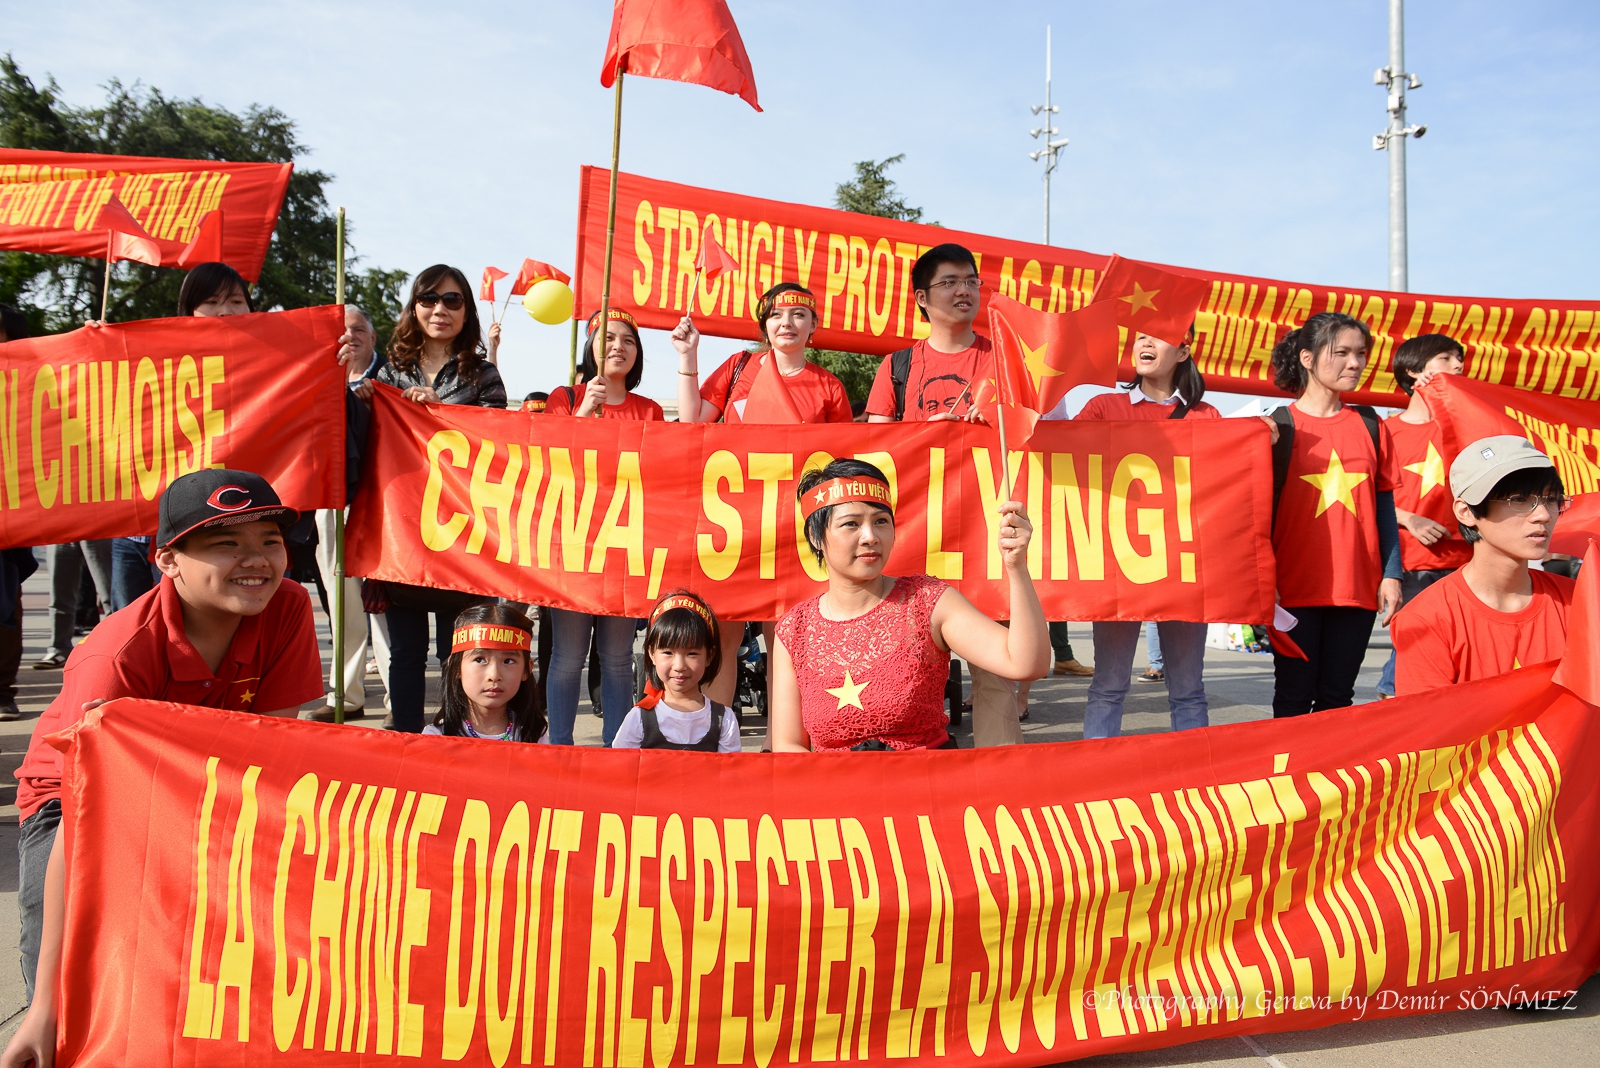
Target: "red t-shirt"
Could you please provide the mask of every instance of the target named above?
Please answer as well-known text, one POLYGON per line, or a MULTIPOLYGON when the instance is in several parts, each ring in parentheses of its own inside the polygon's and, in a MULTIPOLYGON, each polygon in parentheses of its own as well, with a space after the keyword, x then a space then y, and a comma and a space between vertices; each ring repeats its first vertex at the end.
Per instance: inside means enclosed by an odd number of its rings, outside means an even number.
MULTIPOLYGON (((974 405, 973 391, 967 389, 968 383, 980 375, 992 375, 994 371, 991 342, 978 334, 974 345, 958 353, 946 354, 933 349, 923 340, 914 342, 905 393, 904 421, 924 421, 937 414, 965 415, 974 405)), ((891 357, 884 358, 877 372, 866 406, 867 413, 893 419, 896 411, 891 357)))
MULTIPOLYGON (((660 403, 630 391, 621 404, 601 403, 602 418, 622 419, 644 421, 664 421, 664 413, 660 403)), ((544 414, 570 416, 582 405, 586 390, 586 383, 570 387, 557 387, 550 394, 544 414)))
POLYGON ((299 583, 285 580, 260 615, 243 617, 217 671, 213 673, 185 636, 181 603, 172 580, 164 577, 160 584, 127 607, 106 617, 72 652, 66 664, 61 691, 36 724, 25 760, 15 773, 18 783, 17 802, 21 819, 26 819, 47 801, 60 796, 63 754, 43 742, 44 737, 79 722, 86 701, 132 697, 238 711, 274 711, 297 707, 324 695, 323 672, 308 593, 299 583))
MULTIPOLYGON (((1091 398, 1075 418, 1079 420, 1129 421, 1170 419, 1177 401, 1157 402, 1146 399, 1134 404, 1131 391, 1119 390, 1117 392, 1097 395, 1091 398)), ((1202 400, 1187 411, 1184 419, 1208 419, 1221 418, 1220 410, 1202 400)))
POLYGON ((1398 479, 1388 424, 1380 424, 1380 453, 1374 456, 1373 441, 1360 415, 1347 406, 1332 417, 1309 416, 1290 404, 1296 432, 1288 474, 1278 506, 1273 541, 1276 558, 1279 603, 1284 606, 1344 606, 1375 610, 1382 573, 1376 518, 1376 493, 1394 490, 1398 479))
POLYGON ((1564 655, 1567 642, 1567 618, 1575 584, 1571 579, 1531 569, 1532 598, 1528 606, 1519 612, 1501 612, 1488 607, 1472 591, 1459 570, 1428 587, 1397 614, 1390 629, 1396 656, 1396 693, 1405 695, 1504 674, 1515 669, 1558 659, 1564 655))
MULTIPOLYGON (((837 376, 808 360, 800 372, 783 380, 803 419, 806 423, 852 422, 853 416, 847 392, 837 376)), ((764 355, 750 354, 730 393, 729 386, 734 370, 745 353, 736 353, 713 372, 701 386, 700 396, 727 414, 727 423, 734 424, 742 422, 744 403, 763 365, 764 355)))
POLYGON ((1396 508, 1424 516, 1443 525, 1451 532, 1449 538, 1425 546, 1402 524, 1399 529, 1403 568, 1409 571, 1454 569, 1465 565, 1472 557, 1472 548, 1459 535, 1457 521, 1452 510, 1453 497, 1449 482, 1449 459, 1444 457, 1441 425, 1436 420, 1414 425, 1395 416, 1386 421, 1394 444, 1399 481, 1395 491, 1396 508))

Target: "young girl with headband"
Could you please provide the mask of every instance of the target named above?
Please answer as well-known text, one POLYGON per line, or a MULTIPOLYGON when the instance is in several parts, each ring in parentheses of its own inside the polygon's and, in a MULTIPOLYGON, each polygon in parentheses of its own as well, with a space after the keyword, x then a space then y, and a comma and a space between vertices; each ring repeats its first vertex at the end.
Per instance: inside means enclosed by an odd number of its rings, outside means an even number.
POLYGON ((442 705, 432 724, 424 728, 423 734, 515 741, 539 742, 546 733, 546 719, 536 706, 530 659, 532 628, 527 616, 505 604, 488 604, 466 609, 455 620, 451 653, 442 670, 442 705))
POLYGON ((925 575, 890 577, 883 573, 894 547, 896 530, 891 487, 880 469, 859 459, 840 459, 802 474, 798 489, 808 543, 828 572, 828 590, 796 606, 778 623, 773 658, 771 737, 774 752, 935 749, 953 747, 943 706, 951 653, 1005 681, 1041 679, 1051 667, 1046 620, 1025 561, 1033 529, 1020 503, 1006 501, 999 507, 998 544, 1007 580, 1011 618, 1009 629, 983 615, 964 596, 941 580, 925 575))
POLYGON ((701 683, 716 676, 721 658, 717 620, 704 600, 684 590, 664 596, 652 611, 644 645, 650 664, 646 695, 629 712, 612 743, 612 748, 645 748, 732 753, 742 751, 737 719, 728 708, 704 695, 701 683))

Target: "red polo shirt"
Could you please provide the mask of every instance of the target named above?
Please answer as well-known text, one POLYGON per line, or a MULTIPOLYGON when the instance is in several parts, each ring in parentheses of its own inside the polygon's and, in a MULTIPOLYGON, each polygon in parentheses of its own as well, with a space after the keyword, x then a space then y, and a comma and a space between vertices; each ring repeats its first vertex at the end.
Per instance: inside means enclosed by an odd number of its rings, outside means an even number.
POLYGON ((25 760, 15 773, 18 783, 17 804, 23 821, 47 801, 60 796, 63 754, 43 742, 44 737, 80 721, 84 702, 132 697, 238 711, 273 711, 299 706, 324 695, 322 667, 308 594, 299 583, 285 580, 260 615, 243 617, 217 671, 213 674, 184 634, 182 606, 171 578, 164 578, 156 588, 102 621, 72 652, 64 670, 62 691, 37 722, 25 760))

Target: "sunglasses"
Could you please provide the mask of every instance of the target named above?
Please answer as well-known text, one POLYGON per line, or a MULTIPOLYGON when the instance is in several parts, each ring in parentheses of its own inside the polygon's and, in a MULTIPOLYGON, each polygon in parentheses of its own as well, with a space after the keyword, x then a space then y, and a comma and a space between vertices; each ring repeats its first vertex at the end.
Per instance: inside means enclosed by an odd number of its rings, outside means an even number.
POLYGON ((442 302, 447 309, 453 311, 459 310, 465 306, 465 298, 458 292, 452 292, 441 294, 431 291, 417 296, 415 303, 422 307, 431 309, 442 302))

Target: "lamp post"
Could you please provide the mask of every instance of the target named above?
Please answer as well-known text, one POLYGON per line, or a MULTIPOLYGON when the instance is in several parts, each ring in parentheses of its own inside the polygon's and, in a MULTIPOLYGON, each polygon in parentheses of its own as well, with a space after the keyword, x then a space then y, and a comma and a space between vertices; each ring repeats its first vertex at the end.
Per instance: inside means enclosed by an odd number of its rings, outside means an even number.
POLYGON ((1060 107, 1051 104, 1051 30, 1047 24, 1046 53, 1046 91, 1044 104, 1032 106, 1032 113, 1036 116, 1044 113, 1043 125, 1030 131, 1032 137, 1036 140, 1042 136, 1045 140, 1044 147, 1029 154, 1030 158, 1036 161, 1045 158, 1044 183, 1044 244, 1050 244, 1050 176, 1058 164, 1058 152, 1069 144, 1069 139, 1051 140, 1059 132, 1059 128, 1051 125, 1060 107))
POLYGON ((1421 88, 1422 82, 1418 75, 1405 72, 1403 0, 1389 0, 1389 65, 1374 72, 1374 83, 1388 90, 1387 107, 1389 122, 1386 130, 1373 138, 1373 149, 1389 151, 1389 263, 1390 289, 1405 292, 1408 288, 1406 141, 1407 136, 1423 137, 1427 126, 1407 126, 1406 121, 1406 91, 1421 88))

